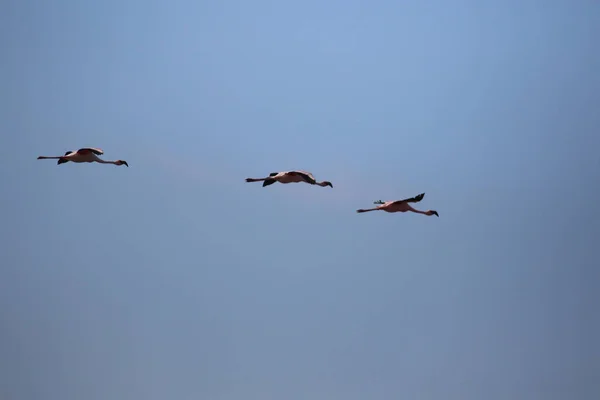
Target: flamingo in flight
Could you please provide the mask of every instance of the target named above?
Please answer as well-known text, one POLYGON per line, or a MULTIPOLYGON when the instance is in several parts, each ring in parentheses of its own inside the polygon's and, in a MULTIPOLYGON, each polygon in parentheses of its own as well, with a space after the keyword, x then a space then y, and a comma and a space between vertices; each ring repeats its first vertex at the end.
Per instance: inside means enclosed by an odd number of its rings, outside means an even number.
POLYGON ((422 193, 414 197, 396 201, 390 201, 384 202, 380 200, 374 202, 374 204, 378 204, 378 206, 374 208, 368 209, 359 209, 355 212, 360 213, 381 210, 391 213, 398 212, 405 212, 409 211, 430 216, 435 215, 439 217, 438 211, 432 210, 422 211, 413 208, 409 203, 416 203, 421 201, 426 193, 422 193))
POLYGON ((256 182, 263 181, 263 188, 276 182, 284 184, 304 182, 313 185, 317 185, 322 187, 329 186, 333 188, 332 182, 327 181, 317 182, 311 172, 297 170, 296 171, 274 172, 268 175, 270 177, 262 178, 247 178, 245 182, 256 182))
POLYGON ((68 151, 62 156, 40 156, 36 159, 58 159, 57 165, 69 162, 70 161, 76 163, 88 163, 95 162, 103 164, 113 164, 118 166, 122 165, 126 165, 128 168, 128 163, 123 160, 109 161, 101 159, 97 156, 105 154, 102 150, 98 148, 81 148, 76 151, 68 151))

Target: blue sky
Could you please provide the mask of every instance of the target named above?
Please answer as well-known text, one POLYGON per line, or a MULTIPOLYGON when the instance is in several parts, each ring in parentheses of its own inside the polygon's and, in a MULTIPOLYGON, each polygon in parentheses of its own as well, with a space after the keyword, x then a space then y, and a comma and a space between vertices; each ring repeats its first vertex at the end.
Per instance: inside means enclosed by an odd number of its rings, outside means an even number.
POLYGON ((9 400, 300 399, 596 399, 600 397, 600 287, 597 197, 600 193, 600 51, 600 4, 590 1, 535 0, 479 1, 144 1, 22 1, 5 1, 0 8, 0 175, 3 182, 0 267, 0 398, 9 400), (36 160, 37 155, 57 155, 86 145, 104 149, 106 159, 126 159, 130 166, 57 164, 36 160), (334 189, 296 185, 246 184, 243 179, 289 169, 305 169, 334 184, 334 189), (389 200, 412 196, 427 193, 419 208, 438 210, 440 218, 412 214, 354 213, 378 199, 389 200))

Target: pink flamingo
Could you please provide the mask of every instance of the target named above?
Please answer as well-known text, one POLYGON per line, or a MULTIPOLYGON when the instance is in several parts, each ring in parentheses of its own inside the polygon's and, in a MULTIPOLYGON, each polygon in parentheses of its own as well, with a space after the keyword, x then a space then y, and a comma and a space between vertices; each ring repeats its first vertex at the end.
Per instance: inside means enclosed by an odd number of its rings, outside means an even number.
POLYGON ((374 208, 368 209, 359 209, 355 212, 362 213, 371 211, 382 210, 390 213, 397 212, 405 212, 409 211, 430 216, 433 215, 439 216, 438 212, 433 210, 422 211, 413 208, 409 203, 416 203, 421 201, 426 193, 422 193, 411 198, 395 201, 390 201, 384 202, 380 200, 374 202, 374 204, 378 204, 378 206, 374 208))
POLYGON ((317 182, 311 172, 301 171, 298 170, 296 171, 274 172, 269 175, 269 177, 263 178, 246 178, 246 182, 256 182, 263 181, 263 188, 276 182, 284 184, 304 182, 313 185, 317 185, 322 187, 329 186, 333 188, 332 182, 327 181, 317 182))
POLYGON ((113 164, 118 166, 122 165, 126 165, 128 168, 128 164, 125 160, 108 161, 100 159, 98 156, 104 154, 102 150, 98 148, 82 148, 76 151, 68 151, 62 156, 40 156, 36 159, 58 159, 57 165, 69 162, 70 161, 76 163, 88 163, 95 162, 105 164, 113 164))

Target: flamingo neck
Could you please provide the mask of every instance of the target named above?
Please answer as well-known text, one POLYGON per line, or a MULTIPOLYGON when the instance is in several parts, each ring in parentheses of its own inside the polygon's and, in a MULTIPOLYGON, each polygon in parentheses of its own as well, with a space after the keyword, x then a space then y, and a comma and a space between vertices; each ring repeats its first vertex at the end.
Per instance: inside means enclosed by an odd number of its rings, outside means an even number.
POLYGON ((116 161, 106 160, 98 159, 97 161, 98 163, 107 164, 115 164, 116 166, 116 161))

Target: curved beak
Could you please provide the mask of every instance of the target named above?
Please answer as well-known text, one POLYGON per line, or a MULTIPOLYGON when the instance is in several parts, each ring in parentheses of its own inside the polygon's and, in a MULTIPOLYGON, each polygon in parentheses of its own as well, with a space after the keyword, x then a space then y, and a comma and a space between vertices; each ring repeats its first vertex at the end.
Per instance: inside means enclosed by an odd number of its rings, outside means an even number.
POLYGON ((435 211, 431 212, 438 217, 439 217, 439 213, 438 215, 437 211, 435 211))
POLYGON ((128 167, 128 163, 126 161, 122 161, 122 163, 128 167))

